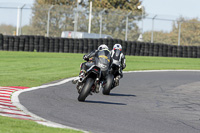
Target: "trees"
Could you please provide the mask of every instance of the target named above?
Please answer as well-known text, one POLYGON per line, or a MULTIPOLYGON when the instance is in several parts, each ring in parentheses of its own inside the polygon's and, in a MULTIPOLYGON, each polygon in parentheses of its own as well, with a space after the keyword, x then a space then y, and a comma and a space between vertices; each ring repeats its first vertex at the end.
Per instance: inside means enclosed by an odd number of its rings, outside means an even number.
MULTIPOLYGON (((178 43, 179 26, 181 25, 180 40, 181 45, 189 45, 187 46, 195 45, 199 45, 200 43, 200 37, 199 39, 200 33, 200 20, 199 22, 198 18, 190 19, 188 19, 181 17, 179 18, 178 18, 176 22, 173 23, 172 27, 172 31, 168 32, 158 31, 154 32, 154 42, 157 43, 163 43, 177 45, 178 43)), ((144 39, 146 42, 150 42, 151 40, 151 32, 145 32, 144 35, 144 39)))
MULTIPOLYGON (((138 38, 135 38, 138 31, 138 28, 134 21, 135 21, 140 13, 141 15, 141 10, 136 8, 141 4, 141 0, 130 0, 132 1, 124 0, 94 0, 93 3, 93 9, 92 28, 91 33, 99 33, 100 21, 100 11, 105 10, 102 14, 103 18, 103 24, 102 33, 111 35, 115 38, 124 39, 125 33, 126 16, 129 12, 133 13, 129 16, 129 33, 128 40, 134 40, 138 38)), ((36 0, 33 7, 33 15, 31 23, 33 28, 32 33, 40 35, 46 35, 48 11, 52 3, 54 6, 49 13, 51 14, 50 21, 50 36, 60 36, 62 31, 74 31, 74 20, 75 14, 77 9, 76 0, 36 0)), ((83 0, 78 8, 78 31, 87 32, 88 26, 89 4, 89 0, 83 0)))
MULTIPOLYGON (((181 44, 184 45, 199 45, 200 43, 200 37, 199 39, 200 33, 200 21, 198 21, 198 18, 191 19, 189 20, 182 18, 181 17, 178 21, 180 26, 181 23, 181 44)), ((172 33, 176 33, 178 29, 179 28, 173 28, 172 33)), ((175 27, 174 25, 173 27, 175 27)))
POLYGON ((5 35, 14 35, 14 33, 16 29, 15 27, 11 25, 1 24, 0 27, 0 33, 4 34, 5 35))
POLYGON ((47 31, 47 27, 48 13, 49 9, 50 11, 50 30, 49 32, 50 36, 59 36, 61 35, 61 31, 66 29, 72 30, 73 14, 73 8, 68 6, 62 6, 56 5, 50 10, 51 5, 43 4, 39 4, 42 3, 40 0, 36 0, 33 7, 33 16, 31 22, 33 33, 37 35, 45 35, 47 31), (65 23, 69 23, 67 25, 63 24, 65 23))
MULTIPOLYGON (((129 33, 128 40, 137 40, 137 39, 139 35, 138 27, 134 21, 138 19, 138 16, 140 16, 142 10, 138 10, 137 6, 141 5, 141 2, 138 0, 131 0, 130 2, 127 0, 109 0, 111 1, 105 0, 103 0, 99 1, 95 1, 97 2, 93 5, 100 8, 96 8, 96 13, 98 13, 103 10, 103 8, 107 10, 103 13, 103 32, 104 34, 108 34, 114 37, 115 38, 123 39, 123 41, 125 37, 126 23, 126 18, 129 13, 132 13, 128 16, 129 20, 128 29, 129 33)), ((96 18, 96 23, 97 24, 93 24, 92 31, 96 33, 99 33, 99 25, 98 23, 100 18, 99 17, 93 18, 93 23, 94 23, 96 18)), ((97 16, 98 16, 98 14, 94 15, 97 16)))

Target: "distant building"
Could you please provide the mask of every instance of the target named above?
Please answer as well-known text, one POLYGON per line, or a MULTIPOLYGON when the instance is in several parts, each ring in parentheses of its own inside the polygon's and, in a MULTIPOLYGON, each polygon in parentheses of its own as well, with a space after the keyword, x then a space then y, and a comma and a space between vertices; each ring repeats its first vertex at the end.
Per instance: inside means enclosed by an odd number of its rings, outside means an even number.
POLYGON ((93 33, 81 32, 67 31, 63 31, 61 35, 62 38, 91 38, 95 39, 102 38, 112 38, 112 36, 104 34, 100 34, 102 35, 93 33))

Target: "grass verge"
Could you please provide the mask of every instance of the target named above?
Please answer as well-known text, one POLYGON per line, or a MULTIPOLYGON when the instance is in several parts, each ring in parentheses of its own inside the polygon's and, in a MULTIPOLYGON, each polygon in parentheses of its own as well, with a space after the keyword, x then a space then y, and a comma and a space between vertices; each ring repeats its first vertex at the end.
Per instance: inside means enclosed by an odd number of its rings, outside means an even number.
POLYGON ((26 120, 22 120, 16 119, 0 116, 0 133, 83 133, 80 131, 76 131, 68 129, 56 128, 49 127, 38 124, 35 122, 26 120))

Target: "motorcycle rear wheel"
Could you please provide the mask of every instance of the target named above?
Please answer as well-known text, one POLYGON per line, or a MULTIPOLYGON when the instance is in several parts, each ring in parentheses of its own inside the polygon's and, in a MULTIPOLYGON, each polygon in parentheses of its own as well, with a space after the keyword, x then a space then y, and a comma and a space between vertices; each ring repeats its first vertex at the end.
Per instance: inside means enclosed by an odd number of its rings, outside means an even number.
POLYGON ((92 86, 94 83, 94 79, 90 78, 89 78, 86 80, 86 84, 85 82, 84 86, 81 91, 78 97, 78 101, 83 102, 84 102, 86 98, 89 94, 92 86))
POLYGON ((107 81, 105 87, 103 89, 103 94, 105 95, 109 95, 112 88, 112 87, 114 80, 114 75, 113 74, 109 74, 107 77, 107 81))

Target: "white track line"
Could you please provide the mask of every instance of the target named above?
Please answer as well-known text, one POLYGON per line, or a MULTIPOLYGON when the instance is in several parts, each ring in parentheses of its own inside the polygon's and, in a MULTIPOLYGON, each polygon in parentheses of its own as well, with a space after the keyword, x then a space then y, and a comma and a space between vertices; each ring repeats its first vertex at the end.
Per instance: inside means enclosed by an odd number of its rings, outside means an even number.
MULTIPOLYGON (((25 92, 39 89, 43 88, 47 88, 48 87, 60 85, 71 81, 75 78, 77 77, 72 77, 74 78, 70 78, 60 81, 60 82, 47 85, 43 85, 38 87, 29 88, 24 90, 20 90, 13 93, 11 99, 12 103, 17 107, 24 111, 27 114, 35 118, 39 119, 43 121, 46 121, 44 122, 37 122, 37 123, 52 127, 68 128, 71 129, 77 130, 81 131, 80 130, 72 127, 70 127, 56 123, 49 121, 38 116, 30 112, 21 104, 20 103, 18 96, 22 93, 25 92)), ((200 72, 200 70, 146 70, 142 71, 126 71, 123 73, 130 73, 147 72, 178 72, 176 71, 181 72, 183 71, 188 72, 200 72)), ((82 129, 83 132, 88 133, 87 131, 83 131, 82 129)))

